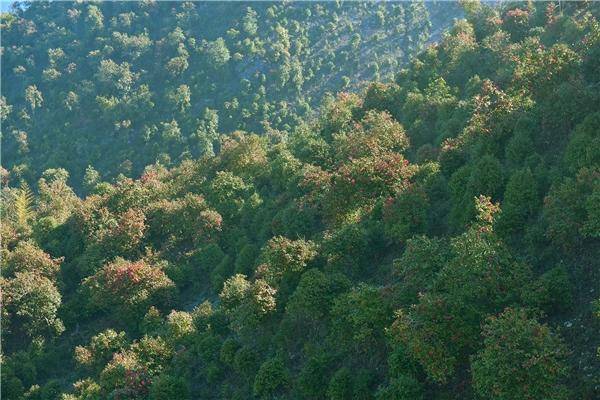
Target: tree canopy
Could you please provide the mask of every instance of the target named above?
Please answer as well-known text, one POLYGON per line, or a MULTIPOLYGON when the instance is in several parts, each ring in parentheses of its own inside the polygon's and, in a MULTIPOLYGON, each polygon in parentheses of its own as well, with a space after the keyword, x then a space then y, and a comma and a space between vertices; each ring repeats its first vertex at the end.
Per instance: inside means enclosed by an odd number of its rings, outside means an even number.
POLYGON ((345 399, 590 400, 600 398, 600 296, 600 168, 598 154, 600 102, 600 5, 593 2, 463 2, 459 4, 387 3, 170 3, 142 2, 31 2, 2 15, 2 139, 5 168, 1 169, 2 394, 8 399, 78 400, 103 399, 345 399), (444 23, 450 15, 458 17, 447 29, 444 23))

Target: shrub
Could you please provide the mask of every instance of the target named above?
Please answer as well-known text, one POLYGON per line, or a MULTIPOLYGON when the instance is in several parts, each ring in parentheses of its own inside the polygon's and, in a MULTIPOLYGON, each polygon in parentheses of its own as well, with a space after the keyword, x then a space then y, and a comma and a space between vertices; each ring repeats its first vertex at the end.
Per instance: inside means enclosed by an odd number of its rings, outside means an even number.
POLYGON ((422 384, 412 376, 408 375, 403 375, 392 379, 387 385, 380 388, 375 395, 376 400, 420 400, 424 398, 424 392, 422 384))
POLYGON ((61 295, 54 283, 44 276, 34 272, 16 272, 14 278, 7 280, 0 280, 4 296, 3 313, 7 314, 9 318, 3 318, 3 329, 7 329, 6 324, 14 330, 20 329, 29 337, 61 334, 64 330, 63 322, 58 317, 58 310, 61 304, 61 295))
POLYGON ((92 337, 88 346, 77 346, 75 349, 75 358, 78 363, 82 365, 97 369, 102 367, 112 358, 113 354, 123 349, 127 343, 125 332, 117 332, 111 329, 108 329, 92 337))
POLYGON ((387 237, 396 243, 403 243, 412 236, 416 234, 423 233, 426 227, 427 220, 428 198, 424 191, 418 187, 413 185, 399 193, 394 197, 390 197, 386 200, 384 210, 384 229, 387 237))
POLYGON ((342 368, 337 370, 331 379, 328 388, 327 393, 329 400, 352 400, 353 392, 353 376, 351 372, 348 368, 342 368))
POLYGON ((317 255, 316 246, 313 242, 300 239, 298 240, 291 240, 281 236, 277 236, 268 241, 262 250, 260 259, 263 264, 257 269, 257 273, 270 284, 276 286, 282 279, 291 274, 296 274, 303 271, 311 260, 317 255))
POLYGON ((176 288, 173 283, 159 267, 151 265, 143 260, 131 262, 118 257, 114 262, 107 264, 94 275, 85 279, 83 284, 90 294, 90 306, 106 311, 115 309, 115 316, 125 317, 130 316, 140 316, 151 305, 163 307, 171 303, 176 293, 176 288))
POLYGON ((568 375, 566 364, 566 349, 561 339, 547 326, 539 323, 535 318, 531 318, 525 310, 508 308, 498 316, 488 318, 483 328, 484 346, 472 359, 471 367, 474 388, 480 396, 493 400, 540 399, 561 400, 570 398, 564 383, 568 375))
POLYGON ((285 391, 289 383, 289 374, 282 360, 276 357, 265 361, 260 367, 255 378, 253 388, 254 394, 260 398, 266 399, 271 398, 285 391))
POLYGON ((171 399, 183 400, 190 399, 190 391, 186 380, 182 377, 178 377, 166 374, 162 374, 153 382, 150 388, 149 395, 149 400, 173 400, 171 399))
POLYGON ((566 270, 562 265, 549 270, 543 274, 535 281, 530 284, 529 287, 525 288, 523 296, 526 304, 540 309, 549 314, 559 312, 563 312, 569 310, 573 305, 573 298, 572 285, 566 270))

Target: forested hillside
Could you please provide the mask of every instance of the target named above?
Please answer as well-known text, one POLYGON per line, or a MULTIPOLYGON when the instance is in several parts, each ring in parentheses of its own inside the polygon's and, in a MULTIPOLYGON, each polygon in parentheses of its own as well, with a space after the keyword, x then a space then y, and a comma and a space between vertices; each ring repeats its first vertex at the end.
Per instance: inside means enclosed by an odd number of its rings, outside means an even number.
MULTIPOLYGON (((162 161, 146 167, 138 180, 122 175, 114 182, 103 179, 116 171, 87 172, 82 198, 68 185, 69 173, 60 167, 46 170, 35 186, 29 186, 15 170, 2 174, 2 397, 7 399, 78 400, 256 399, 397 400, 592 400, 600 398, 600 4, 592 2, 525 2, 494 5, 465 2, 463 18, 406 65, 397 68, 392 82, 372 82, 360 92, 343 91, 322 105, 317 117, 275 124, 258 134, 240 130, 213 137, 213 152, 193 152, 172 168, 162 161)), ((127 97, 122 90, 75 81, 80 102, 114 97, 118 105, 111 111, 71 111, 86 132, 36 130, 41 137, 31 140, 29 153, 4 155, 31 165, 47 156, 77 164, 80 155, 60 153, 63 146, 104 148, 104 140, 118 140, 111 116, 132 112, 127 104, 144 84, 132 82, 127 97), (47 147, 55 134, 67 142, 47 147)), ((51 118, 67 121, 58 107, 61 90, 45 91, 38 86, 25 110, 14 105, 5 124, 51 124, 51 118)), ((78 43, 96 43, 99 54, 108 50, 103 34, 90 33, 95 7, 104 15, 99 33, 112 24, 109 11, 122 7, 165 7, 160 4, 77 4, 86 28, 76 35, 78 43)), ((154 124, 170 112, 168 102, 157 98, 152 109, 141 106, 138 124, 154 124)), ((169 17, 186 21, 185 5, 176 14, 151 12, 143 24, 149 33, 169 17)), ((159 52, 139 56, 166 66, 173 55, 166 38, 159 52)), ((133 141, 122 148, 144 162, 149 146, 133 141)), ((55 14, 43 14, 50 25, 75 5, 60 4, 55 14)), ((361 74, 344 62, 333 63, 342 75, 361 74)), ((103 85, 120 85, 122 76, 107 72, 103 85)), ((229 17, 241 36, 244 11, 229 17)), ((231 129, 264 119, 260 117, 232 121, 231 129)), ((98 74, 99 55, 90 55, 90 74, 98 74)), ((318 5, 296 3, 291 9, 317 11, 318 5)), ((54 41, 70 33, 55 24, 54 41)), ((240 75, 232 65, 222 79, 240 75)), ((379 5, 355 5, 366 12, 379 5)), ((112 55, 116 70, 125 62, 112 55)), ((407 14, 415 5, 399 4, 407 14)), ((217 124, 200 123, 207 131, 217 124)))
POLYGON ((20 178, 35 182, 45 169, 62 167, 71 172, 71 183, 79 191, 87 167, 91 166, 104 177, 112 178, 120 174, 139 177, 145 166, 159 160, 163 166, 176 165, 182 160, 218 151, 218 133, 227 133, 240 129, 260 134, 272 129, 290 129, 319 105, 327 93, 359 88, 364 80, 390 80, 400 66, 422 49, 429 38, 432 21, 436 32, 446 28, 459 13, 459 6, 429 3, 289 2, 33 2, 2 16, 2 102, 4 166, 20 178))

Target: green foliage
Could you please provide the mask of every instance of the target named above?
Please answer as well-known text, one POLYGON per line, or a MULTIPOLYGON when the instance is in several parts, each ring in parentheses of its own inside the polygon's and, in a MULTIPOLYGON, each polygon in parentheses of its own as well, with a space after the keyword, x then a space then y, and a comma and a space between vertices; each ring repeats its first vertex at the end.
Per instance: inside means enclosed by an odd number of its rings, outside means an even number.
POLYGON ((240 305, 241 305, 250 289, 250 284, 247 280, 245 275, 240 274, 236 274, 224 283, 222 291, 220 292, 219 297, 223 305, 226 310, 231 310, 240 305))
POLYGON ((352 374, 350 370, 346 368, 342 368, 337 370, 331 379, 328 387, 327 394, 328 398, 332 400, 348 400, 352 398, 353 391, 352 384, 353 379, 352 374))
POLYGON ((402 152, 407 148, 409 144, 403 127, 386 112, 369 111, 352 129, 348 126, 349 132, 341 131, 334 135, 334 145, 337 157, 341 160, 371 156, 375 157, 391 151, 398 152, 402 152))
POLYGON ((92 337, 88 346, 77 346, 75 349, 75 358, 78 364, 95 369, 101 368, 111 359, 113 354, 123 349, 127 343, 126 335, 125 332, 117 332, 111 329, 106 330, 92 337))
POLYGON ((276 302, 275 295, 278 291, 272 287, 264 280, 258 279, 253 282, 249 282, 244 275, 237 274, 225 281, 224 285, 219 297, 225 309, 229 316, 232 329, 238 331, 242 331, 247 328, 253 328, 266 316, 274 311, 276 306, 276 302))
POLYGON ((298 376, 298 381, 296 385, 298 390, 303 396, 311 398, 325 398, 328 386, 329 361, 327 356, 322 355, 318 355, 310 358, 304 365, 298 376))
POLYGON ((568 249, 578 245, 587 236, 597 237, 596 229, 598 218, 594 200, 597 196, 599 184, 597 168, 593 169, 582 168, 575 179, 567 178, 559 182, 551 189, 544 202, 544 215, 548 224, 546 234, 555 244, 568 249))
POLYGON ((17 272, 29 273, 33 273, 41 275, 51 279, 55 277, 59 272, 61 263, 64 259, 54 259, 38 247, 34 242, 30 241, 20 241, 14 249, 6 257, 4 261, 3 272, 4 277, 13 276, 17 272))
POLYGON ((372 204, 374 199, 390 196, 406 188, 416 169, 400 153, 390 152, 376 157, 364 157, 350 160, 339 167, 334 173, 331 180, 331 188, 326 194, 326 212, 333 218, 342 219, 353 212, 356 212, 358 208, 372 204))
POLYGON ((600 130, 600 113, 595 113, 586 117, 581 124, 576 127, 570 139, 565 152, 565 161, 570 172, 575 173, 584 167, 591 167, 600 164, 600 154, 598 151, 600 137, 598 133, 600 130))
POLYGON ((251 194, 252 187, 245 182, 242 178, 235 175, 230 172, 219 171, 216 177, 212 180, 208 197, 209 202, 215 207, 220 214, 229 219, 235 219, 242 211, 251 194))
POLYGON ((1 281, 4 295, 3 315, 7 316, 4 322, 4 329, 8 332, 12 331, 16 335, 21 331, 29 337, 56 335, 62 333, 65 329, 61 320, 58 316, 58 310, 61 304, 61 295, 58 289, 50 279, 36 272, 16 272, 13 278, 1 281))
POLYGON ((78 381, 73 384, 74 394, 63 394, 62 399, 67 400, 101 400, 101 388, 97 383, 92 380, 90 378, 78 381))
POLYGON ((462 228, 472 221, 474 216, 476 215, 472 200, 474 196, 485 195, 497 199, 503 185, 503 179, 502 168, 498 159, 492 156, 483 156, 478 162, 469 169, 461 169, 453 175, 449 184, 454 198, 454 205, 451 211, 451 217, 456 227, 462 228))
POLYGON ((423 389, 421 384, 414 377, 407 375, 401 375, 400 377, 392 379, 387 386, 382 387, 377 391, 376 398, 378 400, 419 400, 423 398, 423 389))
POLYGON ((217 244, 213 243, 209 243, 198 250, 191 256, 191 262, 194 263, 194 267, 206 273, 210 271, 218 265, 221 261, 224 258, 225 254, 222 250, 217 244))
POLYGON ((163 307, 169 304, 175 295, 176 289, 173 283, 158 266, 149 265, 145 260, 130 262, 120 258, 106 265, 95 274, 87 278, 83 284, 89 292, 89 304, 92 309, 97 309, 112 313, 119 317, 133 317, 138 316, 151 305, 163 307))
POLYGON ((41 107, 43 103, 43 99, 42 94, 38 89, 36 85, 31 85, 26 88, 25 93, 25 99, 29 105, 30 108, 33 112, 37 108, 41 107))
POLYGON ((310 261, 317 255, 316 247, 313 242, 301 240, 290 240, 284 237, 279 236, 273 238, 267 242, 261 253, 260 259, 262 263, 257 269, 257 273, 267 281, 271 285, 277 286, 282 279, 291 274, 302 272, 310 261))
POLYGON ((510 162, 515 165, 520 165, 525 162, 527 158, 531 153, 531 149, 535 147, 531 137, 531 133, 526 129, 519 129, 513 136, 508 143, 505 151, 506 155, 506 159, 510 162))
POLYGON ((264 362, 259 368, 254 381, 253 390, 256 397, 263 398, 273 398, 285 391, 289 381, 289 377, 282 360, 278 358, 273 358, 264 362))
POLYGON ((539 308, 548 314, 558 313, 568 311, 573 305, 573 288, 566 270, 563 266, 558 266, 549 270, 544 273, 526 289, 523 295, 525 302, 530 306, 539 308))
POLYGON ((153 381, 149 394, 149 399, 156 400, 181 399, 181 400, 190 399, 188 384, 182 377, 179 377, 163 374, 153 381))
POLYGON ((430 377, 443 383, 476 347, 478 342, 480 324, 488 314, 497 312, 507 305, 515 304, 520 298, 520 287, 529 280, 530 272, 529 268, 513 258, 507 248, 495 235, 489 226, 493 223, 494 205, 487 199, 483 197, 477 201, 480 222, 462 235, 451 241, 451 258, 437 273, 431 289, 419 298, 417 303, 413 305, 407 310, 400 310, 392 327, 392 334, 396 339, 405 344, 413 357, 417 359, 430 377))
POLYGON ((167 335, 172 340, 180 340, 194 333, 196 330, 193 320, 192 314, 182 311, 178 311, 172 310, 166 319, 167 335))
POLYGON ((191 194, 187 194, 184 198, 172 201, 162 201, 151 204, 149 208, 148 215, 149 234, 156 242, 161 243, 169 242, 173 245, 197 245, 203 242, 209 241, 212 235, 221 229, 222 217, 215 211, 210 209, 202 196, 195 196, 191 194))
POLYGON ((490 317, 483 327, 484 347, 473 359, 471 366, 475 390, 483 397, 494 399, 514 399, 529 398, 562 399, 569 398, 569 394, 563 383, 568 371, 565 364, 566 350, 562 341, 547 325, 540 324, 535 318, 530 318, 525 310, 508 308, 497 317, 490 317))
POLYGON ((364 285, 336 298, 331 310, 332 318, 332 326, 330 339, 338 345, 341 351, 347 350, 360 353, 377 344, 383 340, 384 327, 389 323, 391 314, 389 309, 377 288, 364 285))
POLYGON ((540 202, 536 180, 530 169, 516 170, 509 179, 504 194, 504 200, 502 204, 502 213, 498 220, 499 230, 510 232, 524 228, 530 217, 536 214, 540 206, 540 202))
POLYGON ((322 247, 322 251, 327 260, 327 269, 335 272, 342 273, 348 276, 360 276, 369 270, 370 264, 375 253, 375 239, 364 224, 352 223, 347 223, 331 231, 325 232, 322 247))
POLYGON ((414 302, 418 297, 418 293, 428 291, 431 287, 436 275, 444 266, 450 257, 450 253, 446 242, 439 239, 432 239, 425 236, 417 236, 406 241, 406 248, 401 258, 395 260, 394 266, 400 278, 399 288, 400 300, 404 303, 414 302))
POLYGON ((413 186, 410 187, 393 197, 387 198, 384 209, 384 229, 387 236, 396 243, 403 243, 412 236, 419 233, 423 233, 426 227, 427 219, 427 211, 428 201, 427 196, 421 188, 413 186))
POLYGON ((258 367, 258 355, 251 349, 247 347, 241 347, 236 353, 234 359, 234 368, 237 372, 243 376, 248 377, 253 377, 258 367))
POLYGON ((259 255, 259 249, 255 246, 251 244, 246 244, 241 250, 236 259, 235 264, 235 269, 236 273, 249 274, 254 270, 255 263, 259 255))
POLYGON ((418 2, 365 4, 359 2, 218 4, 142 2, 132 3, 30 2, 0 16, 4 46, 0 106, 5 169, 1 167, 2 377, 3 396, 13 399, 339 399, 597 399, 599 362, 591 314, 597 313, 600 207, 597 151, 599 8, 595 3, 463 3, 464 12, 456 4, 418 2), (446 22, 457 15, 465 15, 446 31, 446 22))
POLYGON ((318 321, 324 319, 328 314, 334 299, 339 294, 347 290, 349 286, 348 280, 344 277, 340 275, 327 275, 316 269, 310 269, 303 274, 294 292, 291 296, 286 306, 286 311, 290 318, 302 320, 304 324, 308 320, 318 321))
POLYGON ((28 185, 24 182, 23 182, 20 189, 16 192, 14 200, 14 218, 17 225, 23 229, 25 229, 29 226, 29 222, 34 215, 33 204, 33 195, 28 185))
MULTIPOLYGON (((293 126, 320 104, 328 93, 340 90, 343 76, 348 90, 356 90, 364 80, 393 78, 396 66, 424 47, 429 37, 428 9, 440 8, 435 6, 413 8, 403 4, 382 5, 378 10, 356 4, 255 4, 231 3, 203 8, 195 4, 141 3, 131 4, 35 4, 6 15, 2 30, 6 45, 3 124, 7 132, 23 132, 3 137, 9 170, 21 164, 17 150, 27 136, 42 153, 54 148, 52 156, 31 152, 29 162, 35 180, 47 168, 61 164, 72 172, 76 183, 82 182, 86 166, 93 165, 106 177, 116 177, 123 162, 130 163, 132 173, 140 174, 145 166, 161 160, 177 160, 190 155, 212 154, 214 141, 213 118, 197 120, 202 110, 212 109, 223 132, 230 133, 240 129, 261 133, 293 126), (398 46, 380 46, 380 40, 394 41, 398 46), (96 137, 91 126, 106 133, 96 137), (377 70, 370 67, 371 60, 377 60, 377 70), (43 133, 35 127, 44 126, 43 133), (383 17, 380 23, 370 23, 383 17), (47 30, 35 28, 47 25, 47 30)), ((435 22, 442 28, 452 21, 452 13, 435 22)))

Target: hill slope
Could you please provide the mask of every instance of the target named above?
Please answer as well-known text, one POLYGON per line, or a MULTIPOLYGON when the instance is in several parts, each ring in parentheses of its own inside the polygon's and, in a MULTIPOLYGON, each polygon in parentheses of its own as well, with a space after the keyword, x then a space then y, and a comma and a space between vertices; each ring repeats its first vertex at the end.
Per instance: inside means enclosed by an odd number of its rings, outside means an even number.
POLYGON ((362 95, 342 92, 322 107, 319 118, 299 125, 294 131, 270 130, 263 135, 239 132, 219 137, 218 154, 185 161, 173 169, 158 164, 146 168, 139 180, 121 177, 113 184, 89 175, 87 197, 79 198, 67 184, 68 173, 61 168, 45 171, 34 192, 25 184, 4 187, 2 237, 2 390, 7 399, 80 399, 444 399, 539 400, 595 399, 599 398, 600 235, 600 9, 596 3, 529 3, 492 8, 474 3, 466 4, 466 19, 457 21, 438 43, 421 52, 391 83, 372 83, 362 95))
POLYGON ((73 184, 79 189, 87 166, 91 166, 109 178, 121 173, 138 177, 144 167, 158 160, 165 166, 212 151, 218 140, 217 132, 226 133, 239 129, 260 133, 270 129, 290 128, 319 105, 326 93, 359 88, 364 80, 389 80, 396 69, 423 48, 428 39, 431 24, 428 9, 434 13, 435 29, 445 29, 458 13, 457 7, 433 4, 333 2, 312 3, 176 2, 100 2, 96 3, 34 2, 3 16, 2 29, 3 46, 2 91, 4 110, 13 110, 4 117, 4 166, 32 183, 48 168, 66 168, 71 174, 73 184))

